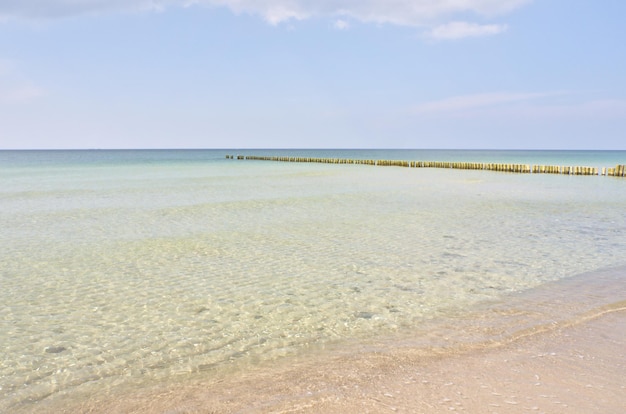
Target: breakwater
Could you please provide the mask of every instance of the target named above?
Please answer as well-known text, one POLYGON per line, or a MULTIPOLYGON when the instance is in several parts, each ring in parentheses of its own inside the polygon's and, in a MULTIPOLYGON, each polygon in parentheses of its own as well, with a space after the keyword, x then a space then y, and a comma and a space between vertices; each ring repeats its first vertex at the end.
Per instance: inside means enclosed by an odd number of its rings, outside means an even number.
POLYGON ((411 168, 439 168, 473 170, 481 170, 513 173, 574 175, 626 177, 626 165, 618 165, 611 167, 572 166, 550 165, 542 165, 495 163, 465 162, 437 161, 424 161, 357 159, 303 157, 236 155, 226 155, 226 159, 269 161, 338 164, 354 164, 378 166, 393 166, 411 168))

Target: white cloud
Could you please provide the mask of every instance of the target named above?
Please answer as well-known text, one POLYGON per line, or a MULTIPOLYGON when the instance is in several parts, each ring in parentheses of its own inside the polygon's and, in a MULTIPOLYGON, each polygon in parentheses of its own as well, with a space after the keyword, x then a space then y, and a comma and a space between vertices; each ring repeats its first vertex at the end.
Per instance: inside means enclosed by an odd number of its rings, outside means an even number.
POLYGON ((433 28, 429 33, 429 37, 436 39, 442 39, 447 40, 464 38, 469 37, 477 37, 488 36, 498 34, 503 32, 507 29, 506 25, 497 24, 483 25, 465 22, 451 22, 433 28))
POLYGON ((340 19, 339 19, 334 22, 334 28, 338 30, 345 30, 349 29, 350 25, 347 21, 340 19))
POLYGON ((442 99, 421 104, 415 107, 414 111, 418 113, 444 113, 464 111, 496 106, 518 102, 527 101, 553 96, 562 95, 562 92, 546 92, 542 93, 489 93, 459 96, 442 99))
POLYGON ((169 7, 187 7, 193 5, 216 7, 227 7, 235 13, 258 15, 273 25, 290 20, 302 20, 315 17, 342 19, 348 18, 358 22, 412 26, 431 25, 442 19, 446 19, 456 14, 474 14, 482 16, 490 16, 507 13, 533 0, 81 0, 1 0, 0 5, 0 21, 4 18, 47 18, 118 11, 164 10, 169 7))
POLYGON ((192 4, 216 5, 225 6, 237 13, 246 13, 260 15, 269 22, 276 23, 292 19, 300 20, 315 17, 344 17, 367 23, 400 25, 405 26, 420 26, 459 13, 470 13, 487 16, 502 14, 528 3, 533 0, 355 0, 190 0, 192 4))

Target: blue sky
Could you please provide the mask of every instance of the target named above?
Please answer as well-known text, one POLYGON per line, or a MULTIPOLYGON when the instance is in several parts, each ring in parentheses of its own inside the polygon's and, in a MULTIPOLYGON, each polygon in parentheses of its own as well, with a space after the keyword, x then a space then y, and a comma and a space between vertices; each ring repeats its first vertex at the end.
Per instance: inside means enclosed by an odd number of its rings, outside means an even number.
POLYGON ((359 0, 81 0, 0 0, 0 149, 65 148, 501 148, 626 149, 626 2, 619 0, 359 0))

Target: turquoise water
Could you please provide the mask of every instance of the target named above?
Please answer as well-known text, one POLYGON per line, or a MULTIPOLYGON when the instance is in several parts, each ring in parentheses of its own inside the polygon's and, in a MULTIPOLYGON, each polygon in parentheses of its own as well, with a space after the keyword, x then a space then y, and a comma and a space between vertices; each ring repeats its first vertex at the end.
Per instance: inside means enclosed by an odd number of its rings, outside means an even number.
POLYGON ((0 151, 0 282, 0 411, 35 410, 54 398, 80 398, 100 393, 201 376, 297 354, 325 345, 408 332, 436 318, 450 318, 510 295, 601 268, 626 265, 626 178, 509 174, 495 172, 226 160, 225 154, 575 165, 607 167, 626 163, 626 151, 557 151, 311 150, 139 150, 135 151, 0 151))

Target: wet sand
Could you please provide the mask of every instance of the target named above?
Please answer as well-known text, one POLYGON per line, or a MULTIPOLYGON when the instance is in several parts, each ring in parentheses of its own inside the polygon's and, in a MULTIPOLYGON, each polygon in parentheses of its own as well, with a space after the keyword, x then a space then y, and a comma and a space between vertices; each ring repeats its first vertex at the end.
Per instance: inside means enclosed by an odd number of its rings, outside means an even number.
POLYGON ((236 376, 208 383, 197 382, 183 387, 170 387, 166 390, 150 389, 106 401, 86 403, 74 408, 65 407, 65 412, 118 413, 379 413, 393 412, 426 413, 461 411, 472 413, 623 413, 626 406, 626 308, 623 302, 565 324, 554 323, 499 343, 485 343, 457 348, 414 348, 404 343, 382 351, 377 347, 371 350, 364 349, 352 355, 341 352, 331 357, 293 361, 288 365, 251 369, 236 376))

